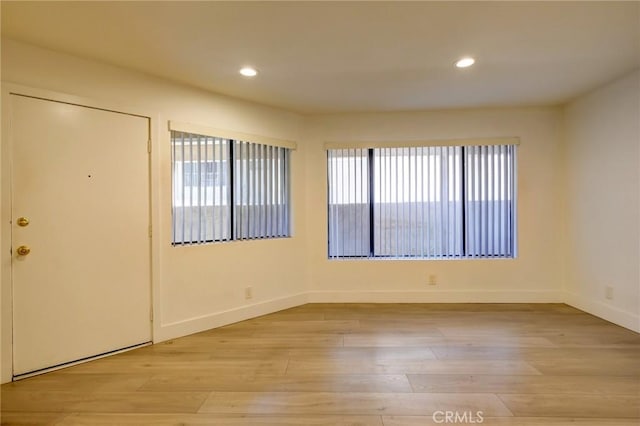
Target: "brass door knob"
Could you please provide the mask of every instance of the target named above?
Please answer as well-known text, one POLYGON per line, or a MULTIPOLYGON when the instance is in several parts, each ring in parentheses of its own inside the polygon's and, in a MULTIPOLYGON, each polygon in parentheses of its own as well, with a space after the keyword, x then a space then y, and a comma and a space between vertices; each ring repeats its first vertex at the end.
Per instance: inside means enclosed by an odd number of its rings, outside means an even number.
POLYGON ((22 245, 23 246, 19 246, 16 251, 19 256, 25 256, 29 254, 31 250, 28 246, 22 245))
POLYGON ((17 225, 21 227, 25 227, 29 225, 30 222, 28 218, 24 217, 21 217, 17 219, 17 225))

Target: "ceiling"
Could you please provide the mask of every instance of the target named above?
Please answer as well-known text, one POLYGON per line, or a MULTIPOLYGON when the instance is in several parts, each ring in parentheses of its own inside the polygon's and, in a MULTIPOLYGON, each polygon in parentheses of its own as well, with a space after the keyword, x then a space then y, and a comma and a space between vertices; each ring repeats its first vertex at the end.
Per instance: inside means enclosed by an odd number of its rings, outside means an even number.
POLYGON ((2 1, 2 36, 152 74, 214 92, 303 113, 412 110, 561 104, 640 66, 640 2, 396 2, 20 2, 2 1), (476 65, 467 69, 456 69, 453 62, 467 54, 476 57, 476 65), (260 74, 251 80, 238 74, 238 69, 247 64, 258 68, 260 74))

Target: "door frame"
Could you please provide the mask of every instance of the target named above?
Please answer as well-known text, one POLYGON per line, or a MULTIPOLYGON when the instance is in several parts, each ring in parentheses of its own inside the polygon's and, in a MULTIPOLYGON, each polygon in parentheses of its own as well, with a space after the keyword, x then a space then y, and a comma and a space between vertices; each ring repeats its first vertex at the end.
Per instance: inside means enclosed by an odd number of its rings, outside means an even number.
POLYGON ((11 112, 11 95, 18 95, 108 111, 143 117, 149 119, 150 154, 148 158, 149 184, 149 223, 151 227, 150 250, 150 262, 151 338, 154 343, 160 327, 159 272, 159 231, 160 205, 158 184, 160 180, 159 137, 159 128, 160 118, 158 114, 141 107, 124 106, 107 101, 93 99, 42 89, 25 86, 9 82, 2 82, 1 104, 0 173, 1 180, 0 189, 0 383, 13 381, 13 312, 11 240, 12 200, 12 139, 10 124, 11 112))

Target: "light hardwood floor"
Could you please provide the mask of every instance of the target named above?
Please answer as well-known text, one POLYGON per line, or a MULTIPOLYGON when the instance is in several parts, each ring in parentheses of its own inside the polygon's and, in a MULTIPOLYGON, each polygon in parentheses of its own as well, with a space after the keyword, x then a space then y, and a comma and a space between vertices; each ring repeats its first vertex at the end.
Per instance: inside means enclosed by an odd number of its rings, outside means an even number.
POLYGON ((123 425, 337 425, 422 426, 447 424, 444 411, 458 412, 458 424, 537 426, 640 426, 640 335, 562 304, 310 304, 239 323, 143 348, 6 385, 1 388, 2 424, 123 425))

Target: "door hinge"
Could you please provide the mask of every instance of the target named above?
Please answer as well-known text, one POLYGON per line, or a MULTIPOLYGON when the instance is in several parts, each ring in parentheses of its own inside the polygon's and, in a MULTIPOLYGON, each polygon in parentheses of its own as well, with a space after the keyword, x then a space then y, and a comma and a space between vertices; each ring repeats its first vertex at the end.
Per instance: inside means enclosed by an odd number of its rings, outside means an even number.
POLYGON ((148 230, 148 235, 151 239, 152 235, 152 227, 153 226, 149 225, 148 230))
POLYGON ((151 153, 151 139, 148 139, 147 144, 147 149, 148 153, 151 153))

